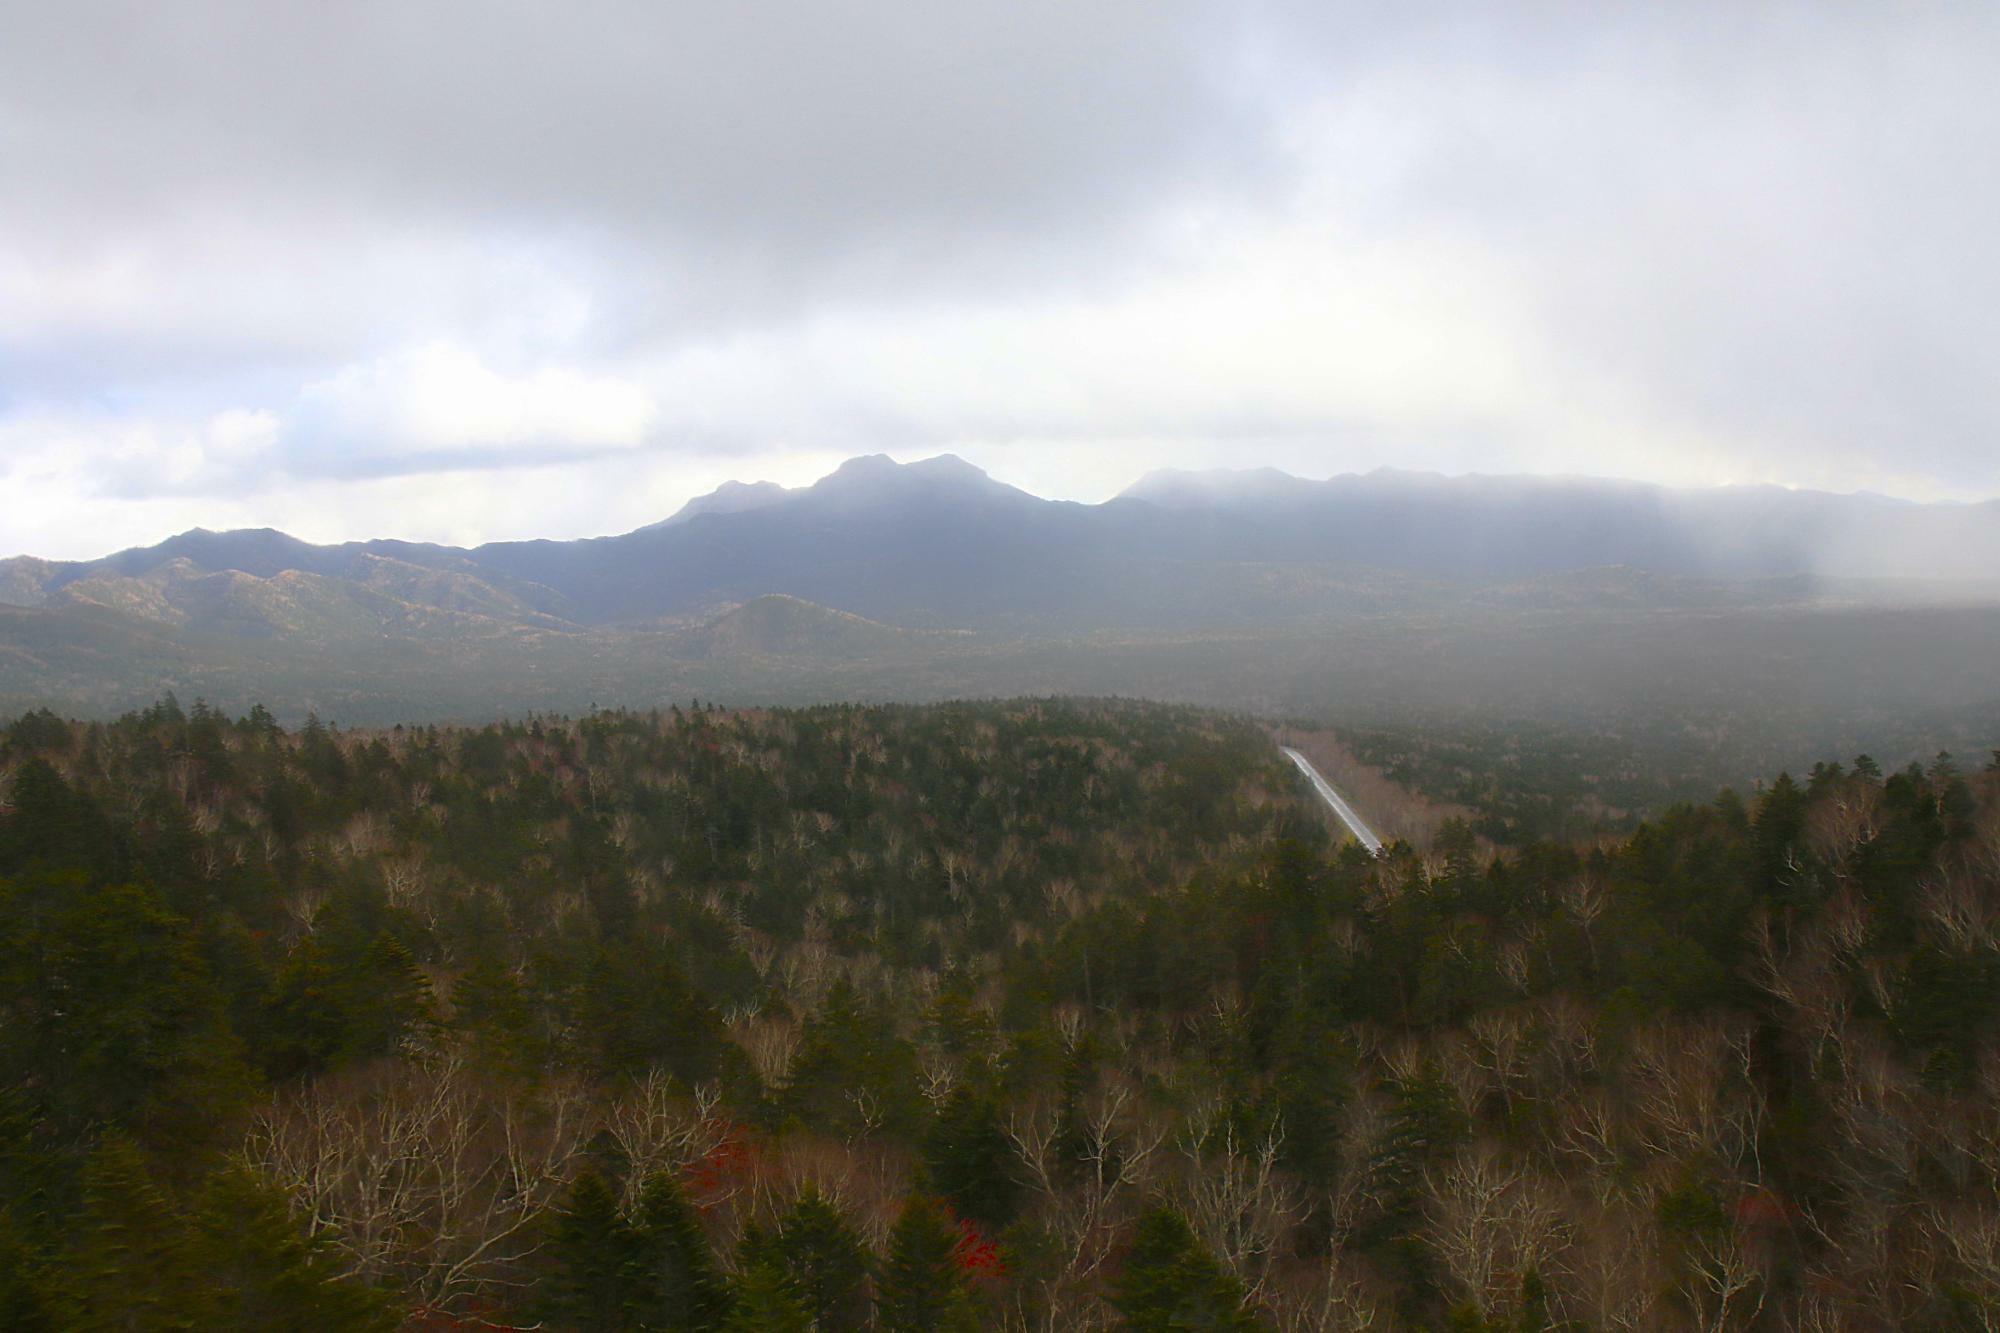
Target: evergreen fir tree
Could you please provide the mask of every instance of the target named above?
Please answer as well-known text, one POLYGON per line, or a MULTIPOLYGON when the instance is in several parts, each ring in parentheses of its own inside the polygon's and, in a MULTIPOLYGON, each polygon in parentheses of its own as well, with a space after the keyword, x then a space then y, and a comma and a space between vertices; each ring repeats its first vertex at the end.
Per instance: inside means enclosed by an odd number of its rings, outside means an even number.
POLYGON ((891 1133, 908 1128, 921 1113, 921 1099, 916 1090, 915 1050, 896 1034, 886 1015, 867 1003, 844 976, 833 984, 822 1006, 804 1025, 799 1047, 790 1067, 783 1105, 803 1123, 851 1135, 865 1128, 854 1108, 853 1093, 866 1090, 880 1109, 882 1124, 891 1133))
POLYGON ((685 1333, 709 1333, 722 1327, 730 1313, 731 1299, 728 1284, 717 1270, 709 1241, 683 1188, 671 1174, 660 1173, 647 1178, 638 1201, 636 1227, 645 1287, 645 1323, 647 1328, 685 1333))
POLYGON ((869 1257, 861 1239, 837 1208, 814 1187, 808 1186, 782 1221, 768 1248, 771 1257, 781 1266, 816 1329, 824 1333, 867 1326, 869 1257))
POLYGON ((520 979, 484 952, 474 958, 453 986, 451 994, 456 1026, 474 1036, 482 1062, 503 1073, 531 1076, 537 1067, 536 1061, 549 1053, 533 1038, 533 1015, 520 979))
POLYGON ((203 1268, 223 1305, 225 1327, 287 1333, 361 1333, 394 1330, 399 1322, 383 1295, 357 1283, 343 1280, 322 1249, 301 1232, 282 1196, 244 1170, 225 1170, 206 1182, 196 1217, 203 1268))
POLYGON ((80 1333, 119 1330, 207 1330, 218 1326, 223 1307, 205 1271, 197 1235, 154 1182, 142 1154, 130 1140, 114 1135, 101 1144, 83 1174, 81 1211, 54 1279, 60 1327, 80 1333))
POLYGON ((1157 1205, 1140 1218, 1134 1242, 1114 1287, 1113 1301, 1127 1328, 1144 1333, 1177 1333, 1192 1329, 1257 1331, 1263 1324, 1243 1308, 1245 1294, 1240 1282, 1216 1259, 1202 1248, 1185 1219, 1173 1209, 1157 1205))
POLYGON ((17 1089, 16 1107, 44 1132, 80 1141, 104 1125, 120 1126, 165 1160, 212 1142, 222 1119, 244 1094, 243 1077, 213 978, 197 952, 187 923, 167 910, 155 891, 136 885, 93 886, 73 871, 16 883, 0 880, 0 1087, 17 1089))
POLYGON ((916 1193, 905 1202, 891 1235, 889 1255, 879 1283, 877 1328, 884 1333, 924 1333, 978 1326, 970 1293, 955 1258, 960 1234, 943 1208, 927 1194, 916 1193))
POLYGON ((946 1102, 925 1141, 925 1162, 934 1181, 961 1213, 993 1228, 1005 1227, 1014 1217, 1019 1193, 1017 1157, 1000 1123, 998 1106, 993 1097, 968 1087, 959 1087, 946 1102))
POLYGON ((548 1247, 556 1269, 545 1282, 545 1313, 551 1325, 584 1333, 611 1333, 636 1327, 641 1316, 644 1276, 640 1238, 623 1215, 611 1189, 595 1170, 587 1167, 572 1183, 566 1203, 556 1218, 548 1247))
POLYGON ((774 1260, 762 1260, 752 1265, 737 1285, 733 1310, 724 1327, 725 1333, 814 1333, 814 1323, 785 1273, 774 1260))

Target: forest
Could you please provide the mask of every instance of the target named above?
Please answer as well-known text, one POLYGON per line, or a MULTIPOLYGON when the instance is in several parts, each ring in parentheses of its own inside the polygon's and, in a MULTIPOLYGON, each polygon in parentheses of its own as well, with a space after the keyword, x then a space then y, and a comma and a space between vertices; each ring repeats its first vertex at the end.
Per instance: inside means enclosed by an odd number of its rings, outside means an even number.
POLYGON ((2000 768, 1945 757, 1886 775, 1863 756, 1675 807, 1611 840, 1490 839, 1460 819, 1377 859, 1338 841, 1264 730, 1245 718, 1165 705, 1089 700, 725 710, 703 705, 458 727, 283 728, 261 707, 239 717, 169 699, 110 723, 25 713, 0 737, 0 1326, 23 1329, 1277 1330, 1948 1329, 2000 1327, 2000 768))

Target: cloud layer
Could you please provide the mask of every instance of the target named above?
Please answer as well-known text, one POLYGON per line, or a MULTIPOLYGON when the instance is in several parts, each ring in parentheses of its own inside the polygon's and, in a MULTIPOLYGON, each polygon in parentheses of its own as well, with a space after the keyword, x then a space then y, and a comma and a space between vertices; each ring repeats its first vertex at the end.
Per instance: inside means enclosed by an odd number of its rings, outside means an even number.
POLYGON ((1688 483, 1762 481, 1964 498, 2000 493, 2000 404, 1988 387, 2000 341, 1999 17, 1982 6, 1184 5, 1174 3, 735 6, 373 3, 27 6, 0 23, 0 547, 87 556, 191 525, 275 524, 316 538, 570 535, 635 527, 729 476, 800 482, 848 452, 959 452, 1039 492, 1097 499, 1152 465, 1274 464, 1312 475, 1376 466, 1592 472, 1688 483))

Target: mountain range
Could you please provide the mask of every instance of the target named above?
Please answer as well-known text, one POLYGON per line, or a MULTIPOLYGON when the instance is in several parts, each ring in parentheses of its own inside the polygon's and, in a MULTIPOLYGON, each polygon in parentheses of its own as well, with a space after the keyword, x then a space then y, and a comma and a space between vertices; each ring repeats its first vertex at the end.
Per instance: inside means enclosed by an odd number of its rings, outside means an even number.
MULTIPOLYGON (((1943 737, 2000 713, 2000 504, 1934 505, 1759 487, 1688 491, 1574 478, 1449 477, 1389 471, 1312 482, 1272 471, 1154 472, 1101 505, 1042 500, 949 455, 903 465, 880 456, 853 459, 809 487, 728 484, 661 521, 615 537, 455 547, 390 539, 317 546, 271 530, 187 533, 91 561, 21 557, 0 561, 0 715, 40 705, 97 717, 144 705, 169 690, 240 710, 257 701, 292 719, 312 711, 350 722, 464 719, 700 698, 752 703, 1053 693, 1138 695, 1321 718, 1481 712, 1623 727, 1640 715, 1673 734, 1799 738, 1943 737)), ((1746 771, 1768 771, 1791 750, 1748 755, 1746 771)))
POLYGON ((53 610, 91 608, 215 635, 324 641, 366 636, 456 637, 504 632, 671 627, 703 623, 764 595, 783 595, 887 626, 1017 632, 1219 628, 1379 611, 1464 596, 1499 605, 1524 597, 1653 603, 1815 595, 1858 581, 1984 593, 2000 573, 2000 503, 1945 505, 1762 487, 1685 491, 1591 479, 1430 475, 1389 470, 1312 482, 1272 470, 1150 473, 1112 500, 1096 505, 1038 499, 949 454, 904 465, 880 455, 853 459, 808 488, 729 483, 661 522, 603 539, 498 542, 468 549, 387 539, 317 547, 272 530, 196 531, 92 561, 0 560, 0 603, 53 610))

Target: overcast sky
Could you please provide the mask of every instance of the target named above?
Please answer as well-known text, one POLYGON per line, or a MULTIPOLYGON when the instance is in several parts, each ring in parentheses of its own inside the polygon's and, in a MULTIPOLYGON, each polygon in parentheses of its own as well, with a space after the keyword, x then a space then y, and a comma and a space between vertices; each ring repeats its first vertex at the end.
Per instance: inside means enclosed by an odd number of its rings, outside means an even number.
POLYGON ((176 3, 0 0, 0 552, 86 557, 190 527, 277 526, 318 541, 382 535, 457 541, 626 531, 729 478, 807 482, 852 453, 958 453, 1037 494, 1101 500, 1152 467, 1275 465, 1309 477, 1376 467, 1591 473, 1690 484, 1762 481, 1937 499, 2000 494, 2000 11, 1991 4, 1282 4, 957 0, 946 3, 176 3))

